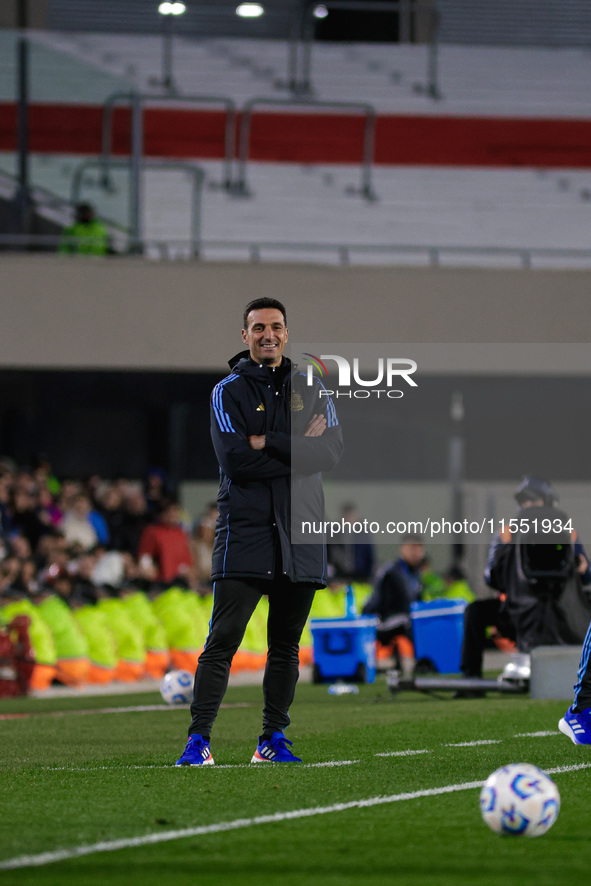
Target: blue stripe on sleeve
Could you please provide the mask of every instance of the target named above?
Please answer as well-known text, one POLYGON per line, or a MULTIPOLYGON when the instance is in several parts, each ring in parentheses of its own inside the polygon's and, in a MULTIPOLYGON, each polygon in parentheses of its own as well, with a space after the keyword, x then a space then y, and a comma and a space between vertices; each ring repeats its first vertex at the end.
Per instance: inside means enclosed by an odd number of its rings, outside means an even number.
MULTIPOLYGON (((326 400, 327 406, 327 424, 328 428, 337 426, 339 424, 334 404, 331 398, 329 396, 326 400)), ((326 392, 326 388, 320 379, 318 379, 318 383, 326 392)))
POLYGON ((233 374, 218 383, 214 389, 212 397, 212 403, 217 422, 220 428, 224 432, 228 432, 235 433, 229 414, 223 409, 223 389, 226 384, 239 377, 237 374, 233 374))

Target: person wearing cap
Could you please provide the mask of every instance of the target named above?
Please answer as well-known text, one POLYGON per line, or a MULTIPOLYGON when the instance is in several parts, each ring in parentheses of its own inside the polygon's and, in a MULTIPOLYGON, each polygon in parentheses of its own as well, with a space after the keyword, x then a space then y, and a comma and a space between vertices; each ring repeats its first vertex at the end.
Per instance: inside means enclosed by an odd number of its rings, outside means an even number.
MULTIPOLYGON (((498 532, 491 543, 484 573, 484 581, 496 592, 493 597, 477 600, 467 606, 464 615, 464 631, 461 666, 464 676, 471 678, 481 678, 488 629, 493 628, 502 637, 510 641, 519 641, 517 626, 507 599, 513 589, 517 598, 520 591, 512 586, 516 583, 510 561, 515 547, 509 535, 498 532)), ((523 516, 523 512, 531 508, 556 508, 558 497, 548 481, 533 475, 525 475, 513 495, 519 507, 518 518, 523 516)), ((574 545, 575 569, 585 585, 591 581, 589 563, 581 543, 576 541, 574 545)), ((483 693, 461 692, 462 698, 483 693)))

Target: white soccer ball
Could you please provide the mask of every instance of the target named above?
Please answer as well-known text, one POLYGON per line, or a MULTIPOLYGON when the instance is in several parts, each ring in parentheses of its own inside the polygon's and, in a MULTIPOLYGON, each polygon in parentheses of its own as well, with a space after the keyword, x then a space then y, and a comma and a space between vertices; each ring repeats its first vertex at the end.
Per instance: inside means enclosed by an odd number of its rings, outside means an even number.
POLYGON ((163 678, 160 689, 164 701, 171 705, 176 704, 187 704, 191 702, 194 677, 188 670, 174 670, 167 673, 163 678))
POLYGON ((497 834, 518 836, 537 837, 547 832, 557 819, 560 807, 560 796, 557 786, 547 774, 533 764, 525 763, 515 763, 500 768, 491 774, 485 782, 480 795, 480 808, 484 822, 497 834))

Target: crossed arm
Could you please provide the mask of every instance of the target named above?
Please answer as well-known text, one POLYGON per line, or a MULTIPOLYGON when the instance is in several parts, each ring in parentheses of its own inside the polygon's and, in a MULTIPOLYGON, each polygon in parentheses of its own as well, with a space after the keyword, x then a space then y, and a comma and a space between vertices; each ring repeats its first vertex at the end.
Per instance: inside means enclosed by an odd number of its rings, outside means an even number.
MULTIPOLYGON (((326 416, 322 414, 314 414, 308 423, 304 431, 303 436, 308 437, 319 437, 323 435, 327 426, 326 416)), ((266 435, 252 435, 247 437, 249 447, 254 450, 261 450, 265 448, 266 442, 266 435)))

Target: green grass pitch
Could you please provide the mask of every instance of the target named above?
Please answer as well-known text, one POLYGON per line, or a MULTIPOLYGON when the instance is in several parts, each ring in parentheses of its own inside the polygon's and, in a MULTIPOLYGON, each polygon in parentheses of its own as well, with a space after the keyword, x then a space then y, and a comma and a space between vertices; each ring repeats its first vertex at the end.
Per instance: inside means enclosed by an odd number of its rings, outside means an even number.
POLYGON ((382 677, 373 685, 360 687, 360 695, 328 696, 326 686, 299 685, 288 734, 305 765, 249 764, 260 728, 261 687, 234 687, 229 689, 212 738, 215 767, 173 768, 184 746, 188 719, 187 709, 128 710, 162 704, 157 694, 6 701, 0 703, 1 768, 0 883, 15 886, 226 886, 306 886, 479 884, 543 886, 588 881, 591 864, 591 748, 575 746, 556 730, 567 703, 490 696, 482 700, 457 700, 407 693, 391 697, 382 677), (562 795, 562 808, 555 826, 541 839, 501 838, 491 833, 480 818, 478 786, 497 766, 523 760, 547 769, 577 767, 553 775, 562 795), (33 866, 36 856, 68 849, 67 858, 33 866), (2 862, 27 856, 27 866, 7 869, 2 862), (135 838, 139 843, 112 850, 111 842, 135 838), (91 847, 86 855, 70 857, 79 847, 91 847))

